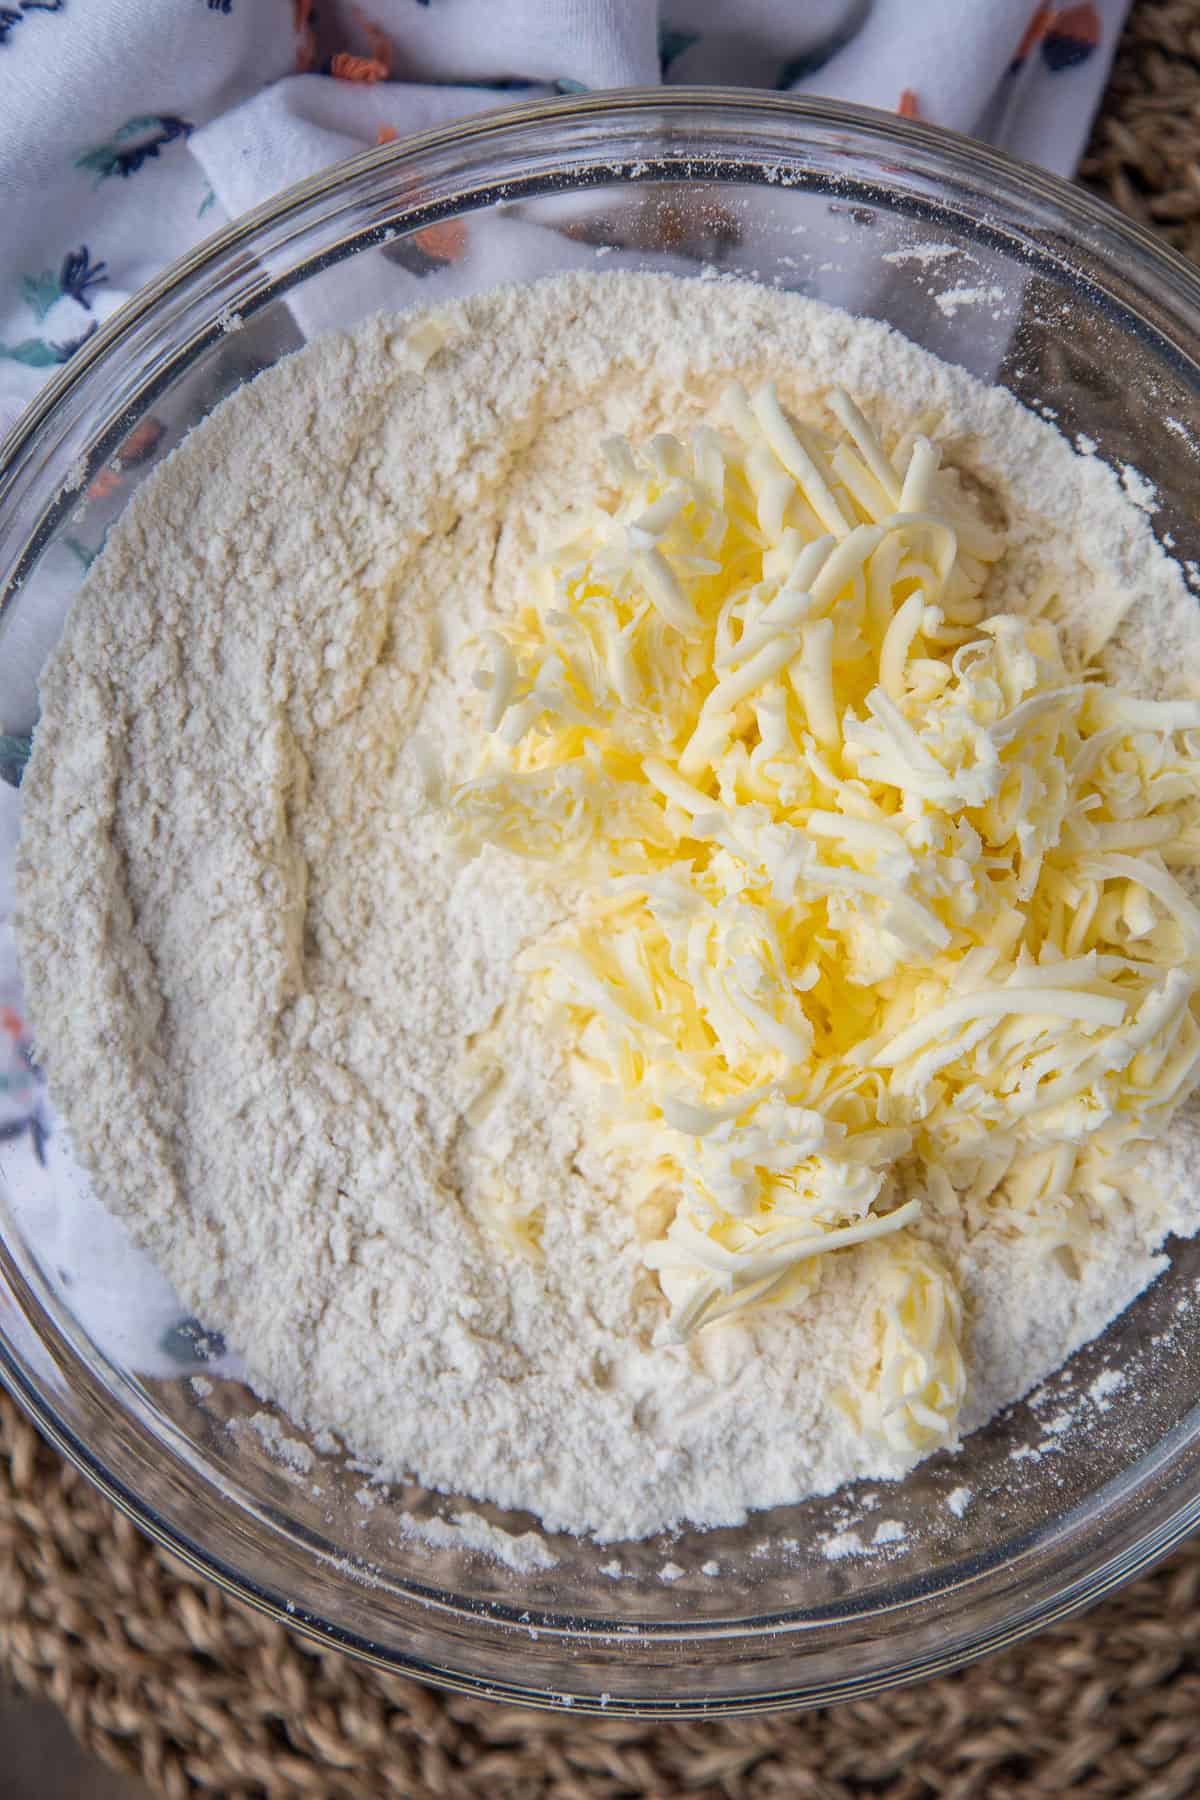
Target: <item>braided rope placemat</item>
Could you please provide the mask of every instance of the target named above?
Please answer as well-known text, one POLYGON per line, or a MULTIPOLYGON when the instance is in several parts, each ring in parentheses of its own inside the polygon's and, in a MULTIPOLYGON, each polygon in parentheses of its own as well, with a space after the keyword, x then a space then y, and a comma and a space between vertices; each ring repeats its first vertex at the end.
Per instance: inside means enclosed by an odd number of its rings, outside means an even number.
MULTIPOLYGON (((533 1712, 435 1692, 318 1649, 226 1597, 154 1547, 50 1450, 0 1391, 0 1676, 58 1703, 83 1745, 169 1799, 218 1794, 224 1800, 370 1800, 619 1800, 684 1794, 696 1800, 924 1800, 1049 1800, 1072 1795, 1092 1800, 1190 1800, 1200 1792, 1200 1540, 1084 1617, 973 1667, 890 1695, 799 1715, 666 1724, 533 1712)), ((1131 15, 1081 174, 1090 187, 1200 260, 1200 0, 1139 0, 1131 15)))
POLYGON ((1135 0, 1081 169, 1083 183, 1137 221, 1158 231, 1180 251, 1200 261, 1200 4, 1195 0, 1135 0))
POLYGON ((627 1800, 684 1794, 695 1800, 922 1800, 1058 1800, 1065 1795, 1100 1800, 1192 1800, 1200 1791, 1200 1541, 1081 1619, 973 1667, 880 1697, 804 1714, 664 1724, 531 1711, 429 1690, 318 1649, 231 1600, 156 1549, 46 1446, 6 1397, 0 1398, 0 1663, 23 1688, 55 1700, 86 1747, 173 1800, 199 1794, 247 1800, 627 1800))

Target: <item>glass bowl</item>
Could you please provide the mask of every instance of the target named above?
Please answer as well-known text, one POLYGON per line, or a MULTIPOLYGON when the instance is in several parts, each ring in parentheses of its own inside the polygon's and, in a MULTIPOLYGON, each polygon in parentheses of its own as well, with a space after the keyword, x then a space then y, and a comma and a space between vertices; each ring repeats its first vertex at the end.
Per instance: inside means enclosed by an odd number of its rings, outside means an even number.
MULTIPOLYGON (((18 990, 0 991, 0 1104, 0 1373, 46 1434, 145 1529, 212 1579, 319 1640, 445 1685, 545 1705, 659 1715, 791 1707, 860 1694, 955 1665, 1081 1607, 1171 1547, 1200 1516, 1200 1244, 1177 1244, 1171 1269, 1037 1396, 892 1487, 879 1484, 752 1516, 743 1527, 615 1546, 551 1537, 541 1566, 521 1572, 474 1550, 448 1525, 464 1510, 518 1536, 536 1521, 416 1488, 364 1489, 362 1473, 273 1415, 240 1381, 237 1362, 178 1302, 87 1193, 20 1039, 18 990), (87 1213, 88 1267, 72 1236, 87 1213)), ((1158 490, 1153 524, 1183 562, 1200 563, 1194 496, 1200 489, 1200 278, 1186 262, 1078 190, 947 133, 868 111, 778 97, 682 89, 570 99, 477 118, 357 158, 295 188, 211 238, 117 312, 38 395, 0 455, 0 667, 8 670, 0 765, 14 781, 36 712, 35 675, 104 530, 167 451, 232 389, 319 330, 494 284, 580 266, 731 270, 889 320, 926 348, 1012 390, 1115 464, 1133 463, 1158 490)), ((0 912, 9 889, 18 797, 0 792, 0 912)))

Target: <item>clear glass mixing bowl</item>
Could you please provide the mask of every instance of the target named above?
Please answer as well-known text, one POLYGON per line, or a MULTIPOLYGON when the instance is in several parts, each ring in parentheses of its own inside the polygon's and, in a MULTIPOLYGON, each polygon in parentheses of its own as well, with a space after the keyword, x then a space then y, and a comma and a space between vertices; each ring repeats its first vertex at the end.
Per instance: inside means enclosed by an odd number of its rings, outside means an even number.
MULTIPOLYGON (((317 1638, 448 1685, 539 1703, 661 1714, 792 1706, 854 1695, 962 1662, 1081 1606, 1167 1550, 1200 1515, 1199 1245, 1179 1244, 1170 1270, 1031 1404, 1020 1405, 902 1482, 756 1515, 742 1528, 618 1546, 551 1538, 554 1565, 521 1574, 448 1538, 435 1547, 401 1530, 401 1514, 436 1523, 467 1508, 518 1534, 535 1522, 414 1488, 364 1495, 362 1472, 307 1443, 283 1460, 246 1420, 265 1409, 113 1227, 96 1224, 103 1268, 74 1273, 63 1221, 92 1203, 28 1068, 26 1110, 0 1134, 0 1373, 50 1438, 148 1531, 209 1576, 317 1638)), ((368 313, 569 267, 717 267, 816 295, 892 322, 923 346, 1015 391, 1115 463, 1134 463, 1158 491, 1155 526, 1182 560, 1199 560, 1200 280, 1188 264, 1078 190, 946 133, 871 112, 734 92, 676 90, 545 103, 466 122, 368 154, 299 186, 210 239, 116 313, 43 390, 0 454, 0 663, 33 667, 58 634, 64 605, 108 524, 165 453, 234 387, 320 329, 351 325, 368 313)), ((4 717, 3 767, 14 777, 37 704, 32 676, 4 717)), ((15 802, 0 814, 0 904, 10 875, 15 802)))

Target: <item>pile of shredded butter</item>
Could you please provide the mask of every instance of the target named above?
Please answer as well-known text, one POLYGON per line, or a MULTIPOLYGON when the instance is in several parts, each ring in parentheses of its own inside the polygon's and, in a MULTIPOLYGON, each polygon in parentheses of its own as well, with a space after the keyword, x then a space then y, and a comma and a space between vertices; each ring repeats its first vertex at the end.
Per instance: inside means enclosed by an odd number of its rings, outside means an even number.
POLYGON ((611 480, 530 571, 526 603, 483 646, 488 733, 475 774, 449 800, 458 830, 576 878, 585 901, 528 966, 530 990, 573 1039, 579 1076, 632 1168, 646 1263, 662 1283, 673 1341, 765 1302, 799 1306, 818 1284, 826 1255, 863 1245, 879 1263, 870 1359, 848 1372, 843 1403, 863 1431, 898 1453, 924 1452, 952 1437, 965 1389, 962 1304, 951 1268, 924 1228, 954 1209, 975 1229, 995 1219, 1066 1254, 1129 1199, 1131 1147, 1160 1134, 1200 1073, 1200 914, 1170 869, 1200 859, 1200 701, 1148 701, 1118 694, 1059 641, 1048 584, 1023 615, 988 615, 988 580, 1006 545, 941 459, 926 417, 888 447, 845 392, 830 396, 827 431, 788 417, 770 384, 751 394, 731 386, 709 421, 686 436, 605 445, 611 480))

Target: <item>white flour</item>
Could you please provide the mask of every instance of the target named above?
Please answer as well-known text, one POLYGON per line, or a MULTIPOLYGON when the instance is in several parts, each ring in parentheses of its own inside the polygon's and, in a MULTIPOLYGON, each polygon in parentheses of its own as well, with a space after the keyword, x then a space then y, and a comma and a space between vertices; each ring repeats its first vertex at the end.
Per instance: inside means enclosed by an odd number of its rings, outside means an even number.
MULTIPOLYGON (((243 1351, 256 1386, 308 1429, 332 1429, 375 1472, 535 1511, 549 1528, 637 1536, 681 1520, 716 1523, 896 1467, 859 1442, 830 1402, 860 1331, 861 1264, 833 1256, 822 1289, 803 1309, 734 1325, 680 1347, 651 1347, 661 1304, 609 1167, 566 1080, 560 1047, 537 1037, 518 1004, 511 959, 571 905, 496 851, 463 867, 421 797, 425 774, 414 731, 454 773, 466 767, 481 708, 466 640, 516 601, 528 556, 598 474, 598 440, 687 422, 735 375, 751 386, 770 376, 801 412, 839 380, 889 433, 930 407, 958 466, 988 477, 1013 535, 1004 602, 1018 603, 1055 566, 1082 634, 1101 632, 1130 608, 1111 660, 1157 692, 1195 662, 1195 603, 1113 475, 1004 395, 928 358, 878 325, 751 285, 591 274, 452 306, 435 333, 384 320, 315 344, 236 395, 190 437, 128 509, 91 575, 44 681, 44 715, 26 782, 20 933, 30 1001, 54 1090, 102 1196, 158 1260, 193 1310, 243 1351), (509 1255, 487 1225, 499 1182, 540 1212, 544 1264, 509 1255)), ((1196 1228, 1200 1140, 1161 1155, 1160 1205, 1149 1220, 1125 1211, 1076 1274, 1036 1250, 987 1233, 958 1249, 972 1325, 968 1430, 1041 1379, 1151 1280, 1165 1231, 1196 1228)))
POLYGON ((468 1511, 455 1514, 452 1523, 440 1518, 419 1519, 402 1512, 398 1521, 404 1534, 435 1548, 470 1549, 500 1562, 518 1572, 554 1569, 559 1563, 538 1532, 532 1531, 516 1535, 493 1525, 476 1513, 468 1511))

